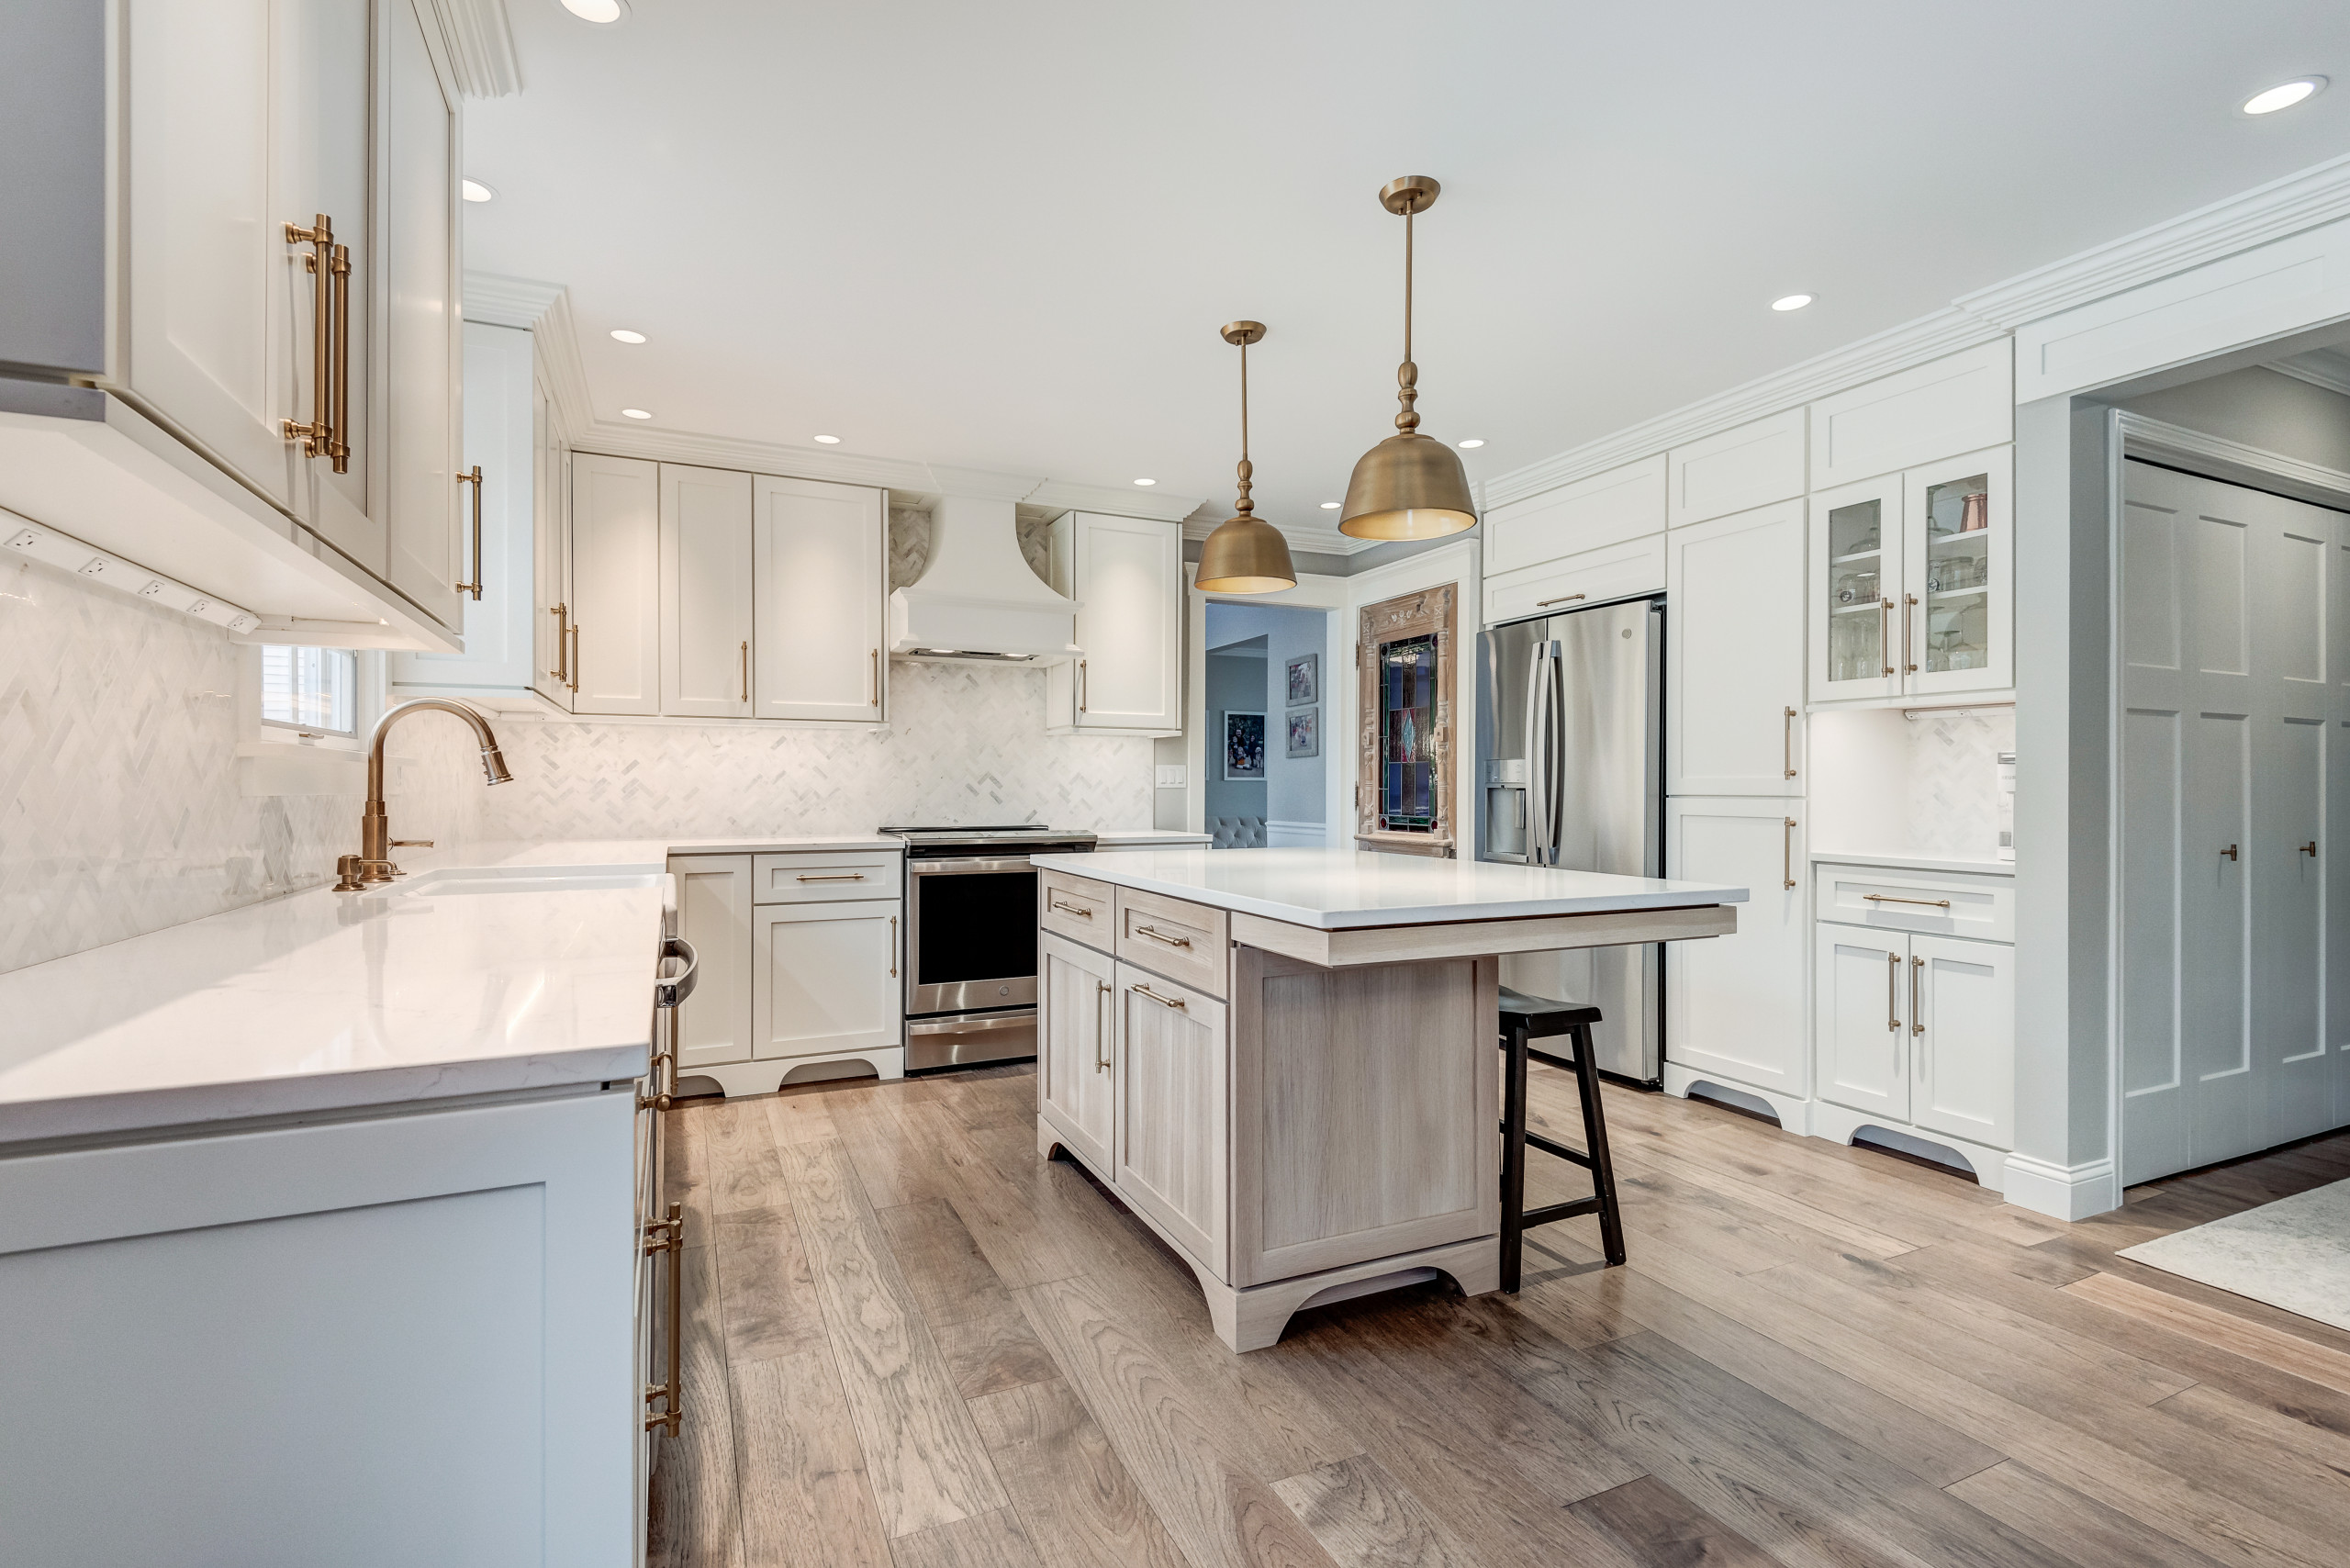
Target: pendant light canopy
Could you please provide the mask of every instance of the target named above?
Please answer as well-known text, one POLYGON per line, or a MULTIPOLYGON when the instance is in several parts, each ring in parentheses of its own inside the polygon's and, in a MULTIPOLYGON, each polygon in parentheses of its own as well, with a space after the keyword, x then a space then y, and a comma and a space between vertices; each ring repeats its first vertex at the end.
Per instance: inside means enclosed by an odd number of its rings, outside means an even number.
POLYGON ((1243 320, 1229 323, 1220 330, 1222 338, 1241 350, 1241 456, 1237 465, 1238 493, 1235 515, 1218 526, 1203 543, 1194 584, 1201 590, 1230 594, 1267 593, 1295 587, 1296 576, 1286 541, 1278 530, 1254 516, 1250 494, 1253 470, 1248 453, 1247 347, 1267 334, 1262 323, 1243 320))
POLYGON ((1431 206, 1441 189, 1435 178, 1405 175, 1389 183, 1379 192, 1382 206, 1405 219, 1405 295, 1404 361, 1398 371, 1400 411, 1394 421, 1399 433, 1378 443, 1358 461, 1349 482, 1339 523, 1340 532, 1354 537, 1381 540, 1417 540, 1445 536, 1472 528, 1478 521, 1465 472, 1458 455, 1449 445, 1419 433, 1416 409, 1417 367, 1412 360, 1413 218, 1431 206))

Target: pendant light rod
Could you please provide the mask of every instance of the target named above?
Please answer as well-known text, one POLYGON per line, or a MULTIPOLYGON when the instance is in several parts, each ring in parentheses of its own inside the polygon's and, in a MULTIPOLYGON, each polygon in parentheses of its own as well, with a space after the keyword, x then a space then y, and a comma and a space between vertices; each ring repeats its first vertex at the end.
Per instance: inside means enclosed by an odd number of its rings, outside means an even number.
POLYGON ((1262 323, 1240 319, 1220 328, 1220 337, 1241 350, 1241 456, 1237 467, 1237 497, 1235 514, 1214 531, 1203 543, 1194 584, 1204 591, 1240 594, 1279 591, 1295 586, 1296 575, 1285 541, 1278 530, 1253 516, 1253 466, 1249 454, 1247 353, 1248 345, 1262 339, 1268 330, 1262 323))

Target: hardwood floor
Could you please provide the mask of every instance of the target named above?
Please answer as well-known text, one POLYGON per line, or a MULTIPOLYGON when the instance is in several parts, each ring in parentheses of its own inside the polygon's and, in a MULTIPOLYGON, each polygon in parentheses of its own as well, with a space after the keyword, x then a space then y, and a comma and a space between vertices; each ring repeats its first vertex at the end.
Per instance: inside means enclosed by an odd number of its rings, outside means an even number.
MULTIPOLYGON (((2337 1568, 2350 1559, 2350 1334, 2118 1259, 2116 1249, 2350 1175, 2350 1132, 2133 1191, 2122 1211, 2074 1226, 2037 1217, 1942 1171, 1778 1131, 1706 1103, 1607 1091, 1631 1261, 1602 1269, 1594 1218, 1531 1234, 1522 1294, 1462 1300, 1439 1284, 1301 1314, 1279 1347, 1237 1358, 1215 1342, 1190 1272, 1075 1165, 1035 1157, 1033 1071, 1025 1067, 687 1106, 673 1114, 669 1182, 688 1211, 684 1432, 666 1445, 655 1482, 653 1562, 666 1565, 893 1565, 897 1568, 1223 1568, 1226 1565, 1819 1568, 1917 1564, 2337 1568)), ((1571 1078, 1537 1069, 1531 1103, 1555 1137, 1579 1126, 1571 1078)), ((1538 1160, 1528 1203, 1573 1195, 1581 1172, 1538 1160)))

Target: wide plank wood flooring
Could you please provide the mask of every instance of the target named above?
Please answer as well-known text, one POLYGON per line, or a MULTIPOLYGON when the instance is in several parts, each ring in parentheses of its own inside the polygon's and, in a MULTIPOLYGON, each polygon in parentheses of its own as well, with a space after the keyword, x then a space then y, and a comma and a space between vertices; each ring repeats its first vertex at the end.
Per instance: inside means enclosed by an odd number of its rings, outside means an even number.
MULTIPOLYGON (((652 1562, 668 1568, 812 1564, 906 1568, 1880 1568, 1927 1563, 1993 1568, 2340 1568, 2350 1562, 2350 1334, 2118 1259, 2116 1249, 2350 1175, 2350 1132, 2132 1191, 2118 1213, 2070 1226, 2009 1206, 1959 1177, 1880 1154, 1798 1137, 1707 1103, 1607 1090, 1631 1261, 1605 1270, 1592 1218, 1534 1232, 1521 1294, 1462 1300, 1439 1284, 1302 1314, 1275 1349, 1236 1358, 1215 1341, 1190 1272, 1078 1167, 1035 1157, 1033 1070, 1024 1067, 686 1105, 671 1115, 668 1182, 688 1210, 683 1433, 665 1443, 655 1485, 652 1562)), ((1579 1142, 1571 1079, 1537 1069, 1531 1103, 1555 1137, 1579 1142)), ((1573 1195, 1583 1174, 1538 1159, 1528 1202, 1573 1195)))

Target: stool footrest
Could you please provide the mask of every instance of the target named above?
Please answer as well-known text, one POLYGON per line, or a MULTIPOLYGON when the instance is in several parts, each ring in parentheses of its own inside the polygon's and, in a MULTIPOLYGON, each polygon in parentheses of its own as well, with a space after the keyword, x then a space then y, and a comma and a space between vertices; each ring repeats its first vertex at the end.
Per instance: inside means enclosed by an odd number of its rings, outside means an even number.
MULTIPOLYGON (((1524 1136, 1525 1144, 1528 1147, 1587 1170, 1593 1169, 1593 1163, 1589 1156, 1541 1135, 1529 1130, 1524 1136)), ((1500 1129, 1505 1139, 1510 1134, 1509 1123, 1505 1120, 1500 1124, 1500 1129)))
POLYGON ((1570 1072, 1578 1070, 1578 1064, 1573 1058, 1561 1056, 1538 1049, 1529 1045, 1527 1053, 1529 1060, 1538 1061, 1570 1072))
POLYGON ((1523 1225, 1528 1228, 1560 1220, 1600 1213, 1601 1202, 1595 1195, 1526 1210, 1523 1216, 1523 1225))

